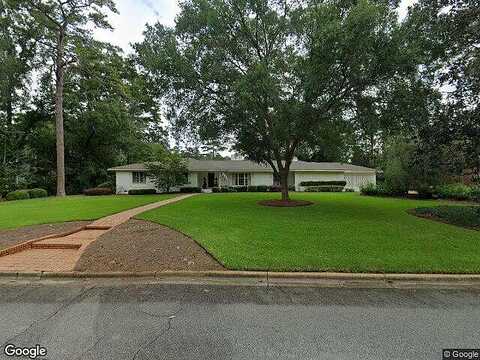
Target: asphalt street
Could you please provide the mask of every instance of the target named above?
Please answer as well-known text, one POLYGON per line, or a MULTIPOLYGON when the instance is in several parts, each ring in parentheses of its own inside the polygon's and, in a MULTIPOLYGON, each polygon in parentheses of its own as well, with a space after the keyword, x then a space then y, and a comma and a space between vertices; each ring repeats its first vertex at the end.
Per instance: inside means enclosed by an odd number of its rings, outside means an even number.
POLYGON ((1 359, 21 359, 21 357, 7 357, 4 352, 5 346, 28 347, 39 345, 47 350, 47 355, 39 358, 64 360, 77 359, 276 359, 378 359, 441 360, 443 348, 480 348, 480 290, 384 289, 372 289, 305 287, 264 287, 189 284, 64 282, 12 282, 0 283, 0 323, 1 359))

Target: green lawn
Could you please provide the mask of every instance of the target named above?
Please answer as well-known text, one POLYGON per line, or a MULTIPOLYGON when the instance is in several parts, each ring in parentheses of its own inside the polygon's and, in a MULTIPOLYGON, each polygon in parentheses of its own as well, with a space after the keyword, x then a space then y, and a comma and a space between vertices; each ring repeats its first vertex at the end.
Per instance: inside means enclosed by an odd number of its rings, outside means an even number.
POLYGON ((0 203, 0 229, 14 228, 31 225, 62 222, 80 220, 93 220, 128 209, 141 206, 150 203, 163 200, 173 196, 171 195, 147 195, 129 196, 125 195, 117 196, 70 196, 63 198, 59 198, 53 197, 38 199, 3 202, 0 203))
POLYGON ((480 232, 419 218, 408 214, 405 210, 421 206, 430 206, 441 202, 369 197, 351 193, 295 193, 291 198, 311 200, 315 202, 313 206, 293 208, 273 208, 256 205, 259 199, 279 198, 278 194, 236 193, 201 195, 142 214, 140 218, 160 223, 179 230, 195 239, 229 269, 329 271, 380 272, 423 272, 480 273, 480 232))

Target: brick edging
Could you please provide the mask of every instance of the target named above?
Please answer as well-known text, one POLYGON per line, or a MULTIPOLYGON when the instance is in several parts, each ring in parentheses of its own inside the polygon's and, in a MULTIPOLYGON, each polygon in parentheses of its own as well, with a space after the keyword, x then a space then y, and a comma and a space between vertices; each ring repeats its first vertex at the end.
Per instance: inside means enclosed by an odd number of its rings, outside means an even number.
POLYGON ((88 225, 86 225, 81 227, 71 230, 65 232, 47 235, 39 238, 32 239, 27 241, 7 248, 0 251, 0 257, 1 257, 13 254, 29 249, 31 249, 33 244, 37 242, 49 239, 65 237, 81 231, 85 230, 88 225))

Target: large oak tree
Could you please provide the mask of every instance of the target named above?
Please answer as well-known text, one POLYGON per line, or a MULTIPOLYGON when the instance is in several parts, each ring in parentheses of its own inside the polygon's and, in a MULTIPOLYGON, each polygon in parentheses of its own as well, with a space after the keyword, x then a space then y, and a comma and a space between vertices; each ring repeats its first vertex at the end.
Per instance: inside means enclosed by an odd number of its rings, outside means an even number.
POLYGON ((400 45, 396 32, 398 24, 394 8, 387 2, 362 0, 355 1, 205 0, 190 0, 181 2, 181 11, 176 21, 175 29, 168 29, 159 24, 147 27, 144 41, 136 46, 138 63, 159 85, 168 89, 165 95, 169 108, 169 119, 185 134, 188 130, 202 139, 221 138, 233 142, 234 149, 254 161, 270 165, 281 182, 283 200, 289 199, 287 182, 290 166, 298 148, 307 142, 314 142, 320 132, 333 122, 353 118, 357 98, 374 93, 381 82, 388 81, 398 72, 402 71, 400 45))

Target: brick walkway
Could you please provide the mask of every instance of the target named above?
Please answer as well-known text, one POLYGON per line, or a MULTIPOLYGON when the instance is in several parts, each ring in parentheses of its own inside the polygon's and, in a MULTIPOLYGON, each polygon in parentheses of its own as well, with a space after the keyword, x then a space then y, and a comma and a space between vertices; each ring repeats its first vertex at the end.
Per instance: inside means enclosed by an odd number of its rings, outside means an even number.
POLYGON ((113 228, 127 221, 131 218, 146 211, 150 210, 179 201, 194 195, 195 194, 189 194, 176 197, 129 210, 102 218, 96 221, 79 231, 66 236, 52 237, 47 239, 35 241, 31 241, 28 249, 9 254, 4 256, 0 256, 0 271, 24 272, 37 271, 59 272, 64 271, 73 271, 76 263, 87 246, 93 242, 99 237, 113 228))

